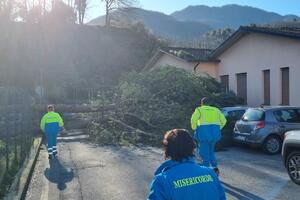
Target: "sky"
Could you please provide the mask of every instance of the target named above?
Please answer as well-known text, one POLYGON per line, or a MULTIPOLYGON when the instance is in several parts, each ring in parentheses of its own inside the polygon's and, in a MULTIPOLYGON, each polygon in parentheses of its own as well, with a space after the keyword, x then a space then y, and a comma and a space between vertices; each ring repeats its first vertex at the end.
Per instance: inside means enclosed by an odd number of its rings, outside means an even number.
MULTIPOLYGON (((222 6, 228 4, 233 4, 246 5, 263 9, 269 11, 278 13, 282 15, 291 14, 295 14, 300 16, 300 0, 140 0, 137 6, 144 9, 158 11, 167 14, 173 13, 175 11, 183 9, 190 5, 197 5, 218 6, 222 6)), ((87 0, 89 1, 87 14, 86 19, 88 21, 101 15, 104 15, 105 13, 103 5, 100 0, 87 0)))

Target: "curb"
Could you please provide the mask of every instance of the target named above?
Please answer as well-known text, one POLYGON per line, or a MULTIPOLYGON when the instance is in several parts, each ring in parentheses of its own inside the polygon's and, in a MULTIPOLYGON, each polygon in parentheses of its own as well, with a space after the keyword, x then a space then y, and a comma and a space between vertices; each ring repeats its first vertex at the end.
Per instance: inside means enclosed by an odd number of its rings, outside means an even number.
POLYGON ((40 150, 41 145, 43 140, 42 138, 36 138, 33 145, 28 156, 24 162, 23 166, 22 167, 16 175, 15 179, 9 190, 8 194, 4 197, 4 200, 18 199, 22 200, 25 199, 27 190, 35 167, 40 150))

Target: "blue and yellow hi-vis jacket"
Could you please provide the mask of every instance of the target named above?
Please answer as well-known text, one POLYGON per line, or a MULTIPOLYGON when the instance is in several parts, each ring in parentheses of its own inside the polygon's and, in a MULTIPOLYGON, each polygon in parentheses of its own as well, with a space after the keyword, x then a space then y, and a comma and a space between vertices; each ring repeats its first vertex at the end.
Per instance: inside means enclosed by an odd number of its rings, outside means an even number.
POLYGON ((212 169, 198 165, 192 157, 181 162, 170 160, 167 161, 162 164, 155 173, 155 177, 152 182, 151 186, 151 190, 148 197, 148 200, 193 200, 197 199, 206 200, 226 200, 224 189, 215 173, 212 169))
POLYGON ((42 118, 40 123, 40 127, 43 132, 50 134, 57 134, 60 130, 60 128, 64 126, 64 124, 63 120, 59 114, 55 112, 47 112, 42 118))
POLYGON ((208 106, 203 106, 196 108, 196 109, 192 116, 191 121, 191 126, 193 130, 196 130, 194 137, 198 142, 215 142, 221 139, 221 130, 226 124, 226 119, 222 112, 217 108, 216 107, 208 106))

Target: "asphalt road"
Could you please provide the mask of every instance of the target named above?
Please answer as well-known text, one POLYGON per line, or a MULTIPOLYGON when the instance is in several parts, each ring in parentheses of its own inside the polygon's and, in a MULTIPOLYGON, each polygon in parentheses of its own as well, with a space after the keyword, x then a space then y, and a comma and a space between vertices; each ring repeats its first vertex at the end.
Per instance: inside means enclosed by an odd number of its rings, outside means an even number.
MULTIPOLYGON (((162 150, 150 147, 100 147, 88 142, 85 135, 83 135, 79 132, 73 131, 67 136, 60 139, 59 148, 59 155, 57 159, 48 161, 45 146, 41 151, 33 175, 29 188, 26 199, 31 200, 55 200, 59 199, 86 200, 139 200, 146 199, 149 189, 149 184, 153 176, 153 172, 163 159, 162 150)), ((216 153, 220 164, 221 174, 220 178, 226 191, 229 200, 241 199, 246 200, 299 200, 300 187, 292 183, 289 179, 282 164, 280 155, 272 156, 265 155, 259 151, 246 148, 233 148, 226 151, 216 153)))

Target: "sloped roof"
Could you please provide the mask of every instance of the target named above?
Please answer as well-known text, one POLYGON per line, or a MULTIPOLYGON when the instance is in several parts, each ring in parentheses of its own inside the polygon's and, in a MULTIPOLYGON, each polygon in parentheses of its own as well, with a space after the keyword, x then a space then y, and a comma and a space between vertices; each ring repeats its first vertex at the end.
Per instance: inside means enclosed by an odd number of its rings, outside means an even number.
POLYGON ((209 61, 214 62, 218 62, 218 60, 211 58, 210 55, 212 51, 211 49, 190 48, 178 47, 163 47, 157 51, 147 64, 145 68, 143 69, 148 69, 153 67, 155 64, 164 54, 169 55, 186 62, 204 62, 209 61))
POLYGON ((211 56, 210 54, 211 59, 216 58, 229 48, 240 39, 244 36, 251 33, 255 33, 266 34, 276 36, 286 37, 294 39, 299 39, 300 41, 300 28, 296 27, 269 27, 249 26, 241 26, 233 35, 226 40, 218 47, 213 51, 212 50, 211 56))
POLYGON ((174 47, 164 47, 166 48, 161 48, 161 52, 162 51, 165 53, 170 54, 184 60, 188 62, 207 61, 209 60, 209 55, 211 54, 212 50, 210 49, 192 48, 174 47))

